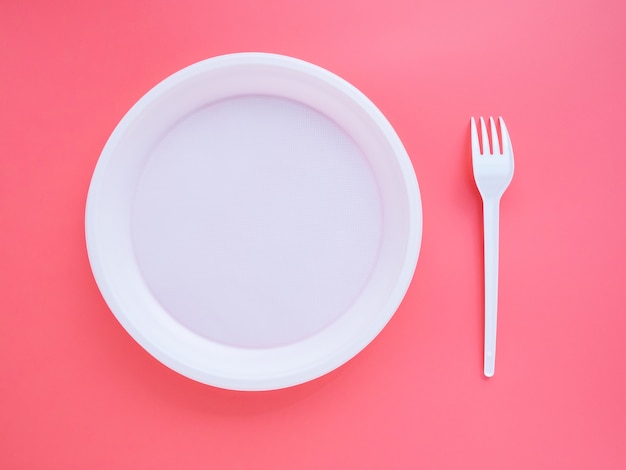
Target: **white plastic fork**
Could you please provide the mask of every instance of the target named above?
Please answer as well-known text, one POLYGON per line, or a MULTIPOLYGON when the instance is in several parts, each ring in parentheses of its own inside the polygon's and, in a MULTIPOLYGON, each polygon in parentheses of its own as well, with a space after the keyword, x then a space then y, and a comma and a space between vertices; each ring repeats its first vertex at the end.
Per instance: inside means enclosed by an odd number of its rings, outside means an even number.
POLYGON ((482 147, 484 151, 480 151, 479 139, 475 119, 471 117, 471 136, 473 171, 475 181, 483 201, 484 237, 485 307, 484 344, 484 376, 493 377, 495 370, 498 289, 499 227, 499 207, 501 197, 511 181, 514 171, 514 160, 513 151, 509 135, 503 119, 499 117, 502 141, 502 145, 499 144, 496 126, 493 118, 489 117, 491 132, 491 145, 485 121, 480 117, 482 147))

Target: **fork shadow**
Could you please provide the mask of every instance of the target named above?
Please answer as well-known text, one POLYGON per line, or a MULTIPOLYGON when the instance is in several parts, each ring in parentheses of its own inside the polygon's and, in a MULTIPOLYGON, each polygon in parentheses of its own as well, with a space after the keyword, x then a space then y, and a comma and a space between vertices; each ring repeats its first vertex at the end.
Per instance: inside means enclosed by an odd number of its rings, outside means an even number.
POLYGON ((490 380, 483 375, 484 336, 484 316, 485 302, 484 293, 485 289, 484 268, 484 241, 483 208, 482 199, 475 183, 473 172, 471 144, 471 128, 468 120, 464 136, 464 142, 462 163, 463 169, 463 186, 468 202, 466 208, 471 216, 470 227, 472 242, 471 253, 473 253, 471 264, 471 271, 470 275, 475 289, 477 302, 473 303, 476 307, 472 309, 474 330, 480 332, 476 338, 473 356, 476 358, 477 370, 483 380, 490 380))

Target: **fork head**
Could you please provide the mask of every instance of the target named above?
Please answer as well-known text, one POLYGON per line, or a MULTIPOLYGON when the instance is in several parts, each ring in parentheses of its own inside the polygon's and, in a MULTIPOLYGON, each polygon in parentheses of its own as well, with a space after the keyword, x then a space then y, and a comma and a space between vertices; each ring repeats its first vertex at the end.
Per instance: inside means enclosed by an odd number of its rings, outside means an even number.
POLYGON ((514 159, 512 146, 506 126, 502 117, 499 118, 502 140, 502 145, 499 141, 495 122, 493 118, 489 118, 491 134, 490 138, 484 119, 480 117, 482 148, 481 153, 479 138, 476 123, 472 116, 471 121, 471 136, 473 171, 476 184, 482 197, 492 197, 499 198, 511 182, 514 170, 514 159))

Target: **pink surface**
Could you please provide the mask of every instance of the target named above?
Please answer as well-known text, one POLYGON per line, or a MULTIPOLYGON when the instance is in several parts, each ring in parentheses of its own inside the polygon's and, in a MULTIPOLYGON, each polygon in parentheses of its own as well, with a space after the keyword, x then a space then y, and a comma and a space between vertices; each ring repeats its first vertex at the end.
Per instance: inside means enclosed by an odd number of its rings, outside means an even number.
POLYGON ((626 3, 617 0, 441 1, 192 2, 186 0, 155 2, 4 2, 0 8, 0 252, 0 468, 245 468, 622 469, 626 467, 626 126, 626 3), (287 54, 321 65, 355 84, 381 108, 403 140, 419 178, 424 207, 424 237, 416 274, 403 304, 380 336, 351 362, 319 380, 290 389, 260 393, 229 392, 195 383, 167 369, 142 350, 118 324, 99 294, 87 261, 83 229, 85 197, 91 174, 105 140, 124 113, 153 85, 185 65, 219 54, 252 50, 287 54), (489 380, 482 377, 482 273, 481 204, 470 171, 469 116, 504 116, 515 148, 516 174, 502 201, 499 331, 496 376, 489 380))

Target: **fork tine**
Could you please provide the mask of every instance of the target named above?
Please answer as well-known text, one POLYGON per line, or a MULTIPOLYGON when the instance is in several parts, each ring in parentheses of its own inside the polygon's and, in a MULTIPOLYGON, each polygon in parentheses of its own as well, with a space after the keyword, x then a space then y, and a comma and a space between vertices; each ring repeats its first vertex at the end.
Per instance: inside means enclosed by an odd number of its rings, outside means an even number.
POLYGON ((512 155, 512 145, 510 139, 509 134, 504 121, 502 117, 499 117, 499 121, 501 130, 502 138, 502 144, 503 152, 512 155))
POLYGON ((491 154, 490 146, 489 141, 487 130, 484 119, 480 116, 481 132, 482 142, 483 152, 481 152, 485 155, 491 154))
POLYGON ((475 119, 471 116, 471 135, 472 155, 477 157, 480 153, 480 149, 477 130, 475 119))
POLYGON ((492 139, 491 140, 492 152, 494 155, 498 155, 501 153, 496 126, 493 117, 489 117, 491 132, 492 139))

